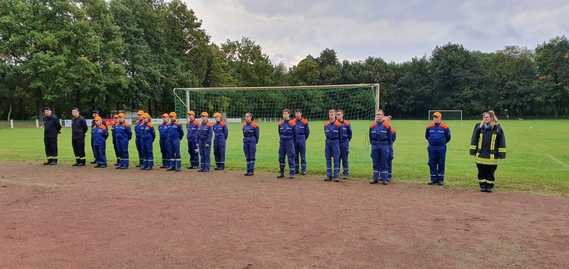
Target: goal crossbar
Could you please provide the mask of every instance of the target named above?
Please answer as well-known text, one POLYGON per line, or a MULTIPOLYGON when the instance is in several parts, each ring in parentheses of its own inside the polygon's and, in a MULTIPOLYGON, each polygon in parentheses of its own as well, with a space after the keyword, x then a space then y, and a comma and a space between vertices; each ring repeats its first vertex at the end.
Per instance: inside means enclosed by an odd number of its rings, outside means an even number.
POLYGON ((370 88, 375 91, 375 111, 380 110, 380 95, 381 85, 377 82, 372 84, 347 84, 325 85, 316 85, 294 86, 271 86, 237 87, 201 87, 179 88, 174 88, 173 93, 176 99, 180 101, 185 106, 187 111, 190 111, 190 97, 189 92, 210 91, 230 91, 234 92, 239 91, 259 91, 282 90, 328 90, 347 89, 366 88, 370 88), (179 90, 185 92, 185 98, 178 94, 179 90))

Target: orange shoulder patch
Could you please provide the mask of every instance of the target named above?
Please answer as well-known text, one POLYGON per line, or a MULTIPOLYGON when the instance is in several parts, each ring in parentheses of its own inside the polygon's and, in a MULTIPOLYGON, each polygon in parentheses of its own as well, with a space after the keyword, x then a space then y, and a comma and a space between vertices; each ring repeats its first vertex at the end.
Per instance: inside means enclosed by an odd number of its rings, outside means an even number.
POLYGON ((291 126, 295 126, 297 122, 296 119, 293 119, 289 121, 289 123, 291 126))
POLYGON ((224 127, 225 126, 225 122, 224 121, 220 121, 219 124, 220 126, 224 127))
POLYGON ((443 123, 441 123, 441 127, 445 129, 448 129, 449 127, 447 124, 443 123))
POLYGON ((301 121, 304 125, 308 125, 308 120, 303 118, 301 121))
POLYGON ((338 127, 342 126, 341 125, 341 124, 337 119, 335 122, 335 126, 338 127))
POLYGON ((256 122, 254 120, 251 124, 252 127, 254 128, 258 128, 258 126, 256 122))
POLYGON ((390 125, 388 121, 384 121, 383 124, 384 127, 386 128, 390 128, 390 125))
POLYGON ((377 126, 377 122, 373 121, 375 122, 373 122, 370 124, 370 128, 375 128, 377 126))
POLYGON ((430 128, 434 127, 434 123, 432 122, 428 124, 426 128, 430 128))
POLYGON ((344 120, 343 124, 344 123, 346 125, 350 125, 350 122, 348 120, 344 120))

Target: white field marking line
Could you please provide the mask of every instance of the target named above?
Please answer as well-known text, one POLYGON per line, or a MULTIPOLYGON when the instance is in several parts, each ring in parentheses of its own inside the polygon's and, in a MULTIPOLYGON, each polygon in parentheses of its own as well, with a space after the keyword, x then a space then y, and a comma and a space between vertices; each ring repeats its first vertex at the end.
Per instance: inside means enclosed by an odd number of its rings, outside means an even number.
POLYGON ((560 165, 564 167, 567 170, 569 170, 569 165, 559 159, 548 153, 546 153, 544 154, 552 160, 556 162, 560 165))

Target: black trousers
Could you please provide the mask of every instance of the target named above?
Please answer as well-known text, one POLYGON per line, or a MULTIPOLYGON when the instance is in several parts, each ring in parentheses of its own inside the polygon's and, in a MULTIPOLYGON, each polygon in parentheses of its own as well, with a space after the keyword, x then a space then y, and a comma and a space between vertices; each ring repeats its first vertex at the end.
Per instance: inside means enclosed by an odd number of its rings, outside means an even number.
POLYGON ((57 140, 57 136, 53 137, 44 137, 44 140, 45 152, 48 160, 57 160, 58 154, 57 140))
POLYGON ((478 177, 480 188, 488 188, 492 189, 494 186, 495 176, 495 172, 497 168, 497 165, 493 165, 477 164, 478 172, 478 177))
POLYGON ((74 154, 77 160, 78 159, 84 159, 85 157, 85 138, 74 138, 76 139, 72 139, 72 145, 74 154))

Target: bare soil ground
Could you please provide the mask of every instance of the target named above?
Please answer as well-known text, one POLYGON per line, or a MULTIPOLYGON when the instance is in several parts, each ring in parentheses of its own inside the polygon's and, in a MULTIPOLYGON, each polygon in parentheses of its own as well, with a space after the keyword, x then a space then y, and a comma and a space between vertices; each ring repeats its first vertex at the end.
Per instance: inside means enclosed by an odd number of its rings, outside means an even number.
POLYGON ((203 174, 192 171, 177 173, 156 171, 74 168, 66 166, 44 167, 35 163, 1 162, 0 170, 0 268, 417 268, 569 268, 569 199, 521 193, 483 193, 413 184, 396 183, 389 186, 370 185, 363 181, 350 181, 342 183, 324 183, 317 176, 292 180, 276 180, 273 174, 261 173, 253 177, 244 177, 241 172, 232 171, 203 174))

